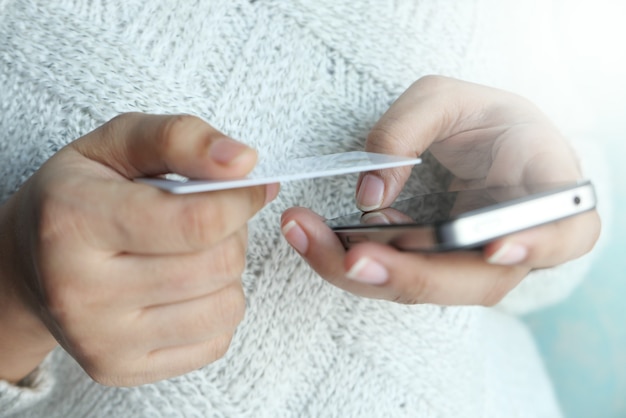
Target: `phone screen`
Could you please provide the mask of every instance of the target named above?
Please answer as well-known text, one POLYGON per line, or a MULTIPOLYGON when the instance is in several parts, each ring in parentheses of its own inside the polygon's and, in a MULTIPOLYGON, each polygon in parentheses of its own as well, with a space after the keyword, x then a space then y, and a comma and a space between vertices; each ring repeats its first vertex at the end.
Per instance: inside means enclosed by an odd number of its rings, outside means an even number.
POLYGON ((327 224, 336 232, 346 247, 365 241, 375 241, 390 244, 402 249, 417 250, 431 249, 438 250, 477 247, 497 237, 572 215, 595 207, 595 196, 590 182, 571 184, 544 184, 449 191, 426 194, 395 202, 391 207, 367 213, 362 212, 328 220, 327 224))

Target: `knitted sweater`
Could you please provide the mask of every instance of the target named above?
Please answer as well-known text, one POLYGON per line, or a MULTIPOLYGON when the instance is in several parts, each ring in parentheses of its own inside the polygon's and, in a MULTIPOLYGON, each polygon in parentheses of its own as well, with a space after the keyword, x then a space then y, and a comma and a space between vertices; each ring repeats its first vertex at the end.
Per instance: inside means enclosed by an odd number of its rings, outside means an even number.
MULTIPOLYGON (((504 2, 493 0, 362 0, 216 0, 212 1, 130 0, 0 0, 0 201, 5 201, 52 153, 121 112, 191 113, 202 117, 221 130, 259 150, 260 159, 300 157, 363 149, 367 132, 397 96, 422 75, 437 73, 524 91, 527 79, 542 77, 531 63, 524 67, 516 57, 527 57, 517 34, 525 32, 525 23, 540 16, 544 2, 504 2)), ((279 197, 250 222, 248 264, 243 278, 248 310, 225 357, 185 376, 133 388, 108 388, 93 382, 61 348, 54 350, 39 369, 30 387, 16 387, 0 381, 0 417, 290 417, 311 416, 364 417, 403 416, 472 417, 559 416, 554 394, 528 330, 510 312, 524 312, 563 298, 584 274, 589 258, 530 275, 498 308, 410 306, 356 297, 330 285, 317 276, 280 236, 279 217, 284 209, 299 204, 328 217, 353 211, 356 174, 284 184, 279 197)), ((424 163, 415 169, 407 193, 441 187, 446 172, 427 154, 424 163)), ((543 84, 529 95, 556 87, 543 84)))

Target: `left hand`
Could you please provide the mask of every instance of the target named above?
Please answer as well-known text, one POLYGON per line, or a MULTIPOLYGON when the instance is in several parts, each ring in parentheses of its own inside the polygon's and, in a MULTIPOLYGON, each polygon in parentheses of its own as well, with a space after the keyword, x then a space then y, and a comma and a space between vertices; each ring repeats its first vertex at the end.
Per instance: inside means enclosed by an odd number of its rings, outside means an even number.
MULTIPOLYGON (((593 247, 599 235, 600 225, 598 214, 594 211, 504 237, 485 246, 483 252, 420 253, 399 251, 391 247, 375 243, 363 243, 347 251, 321 217, 304 208, 291 208, 282 215, 283 233, 288 241, 322 277, 341 288, 359 295, 408 303, 467 304, 492 305, 498 302, 526 276, 531 269, 555 266, 583 255, 593 247)), ((415 157, 428 149, 456 177, 455 182, 466 185, 511 185, 538 182, 558 182, 578 180, 581 176, 577 158, 567 142, 544 114, 528 101, 512 93, 444 77, 428 76, 417 81, 394 103, 370 132, 366 146, 367 151, 415 157)), ((387 206, 395 200, 410 175, 410 167, 366 173, 361 176, 357 188, 357 203, 362 210, 368 211, 387 206)))

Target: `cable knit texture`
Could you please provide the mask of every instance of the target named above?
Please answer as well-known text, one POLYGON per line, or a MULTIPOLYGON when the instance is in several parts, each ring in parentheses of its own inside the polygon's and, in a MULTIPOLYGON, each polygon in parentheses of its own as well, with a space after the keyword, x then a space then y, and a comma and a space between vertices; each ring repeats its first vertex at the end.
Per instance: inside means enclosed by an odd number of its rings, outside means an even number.
MULTIPOLYGON (((0 0, 0 201, 6 200, 53 152, 123 111, 197 114, 226 133, 258 149, 261 159, 300 157, 362 149, 368 130, 401 92, 422 75, 436 73, 514 88, 517 80, 490 76, 490 68, 507 69, 506 51, 520 52, 513 40, 508 41, 493 23, 530 17, 543 2, 523 6, 494 0, 411 1, 393 0, 245 0, 184 1, 94 0, 22 1, 0 0)), ((109 388, 93 382, 63 350, 57 348, 41 366, 29 388, 21 388, 0 381, 0 417, 382 417, 386 416, 465 417, 559 417, 551 387, 530 336, 520 321, 498 310, 472 307, 407 306, 358 298, 331 286, 315 275, 279 235, 279 217, 283 210, 294 205, 306 206, 328 217, 352 211, 356 175, 284 184, 280 197, 250 222, 250 249, 243 281, 249 308, 225 358, 196 371, 170 380, 134 388, 109 388)), ((564 297, 584 274, 583 261, 550 271, 551 278, 525 290, 500 308, 520 313, 564 297)), ((427 155, 425 163, 415 169, 408 193, 442 187, 445 172, 427 155)))

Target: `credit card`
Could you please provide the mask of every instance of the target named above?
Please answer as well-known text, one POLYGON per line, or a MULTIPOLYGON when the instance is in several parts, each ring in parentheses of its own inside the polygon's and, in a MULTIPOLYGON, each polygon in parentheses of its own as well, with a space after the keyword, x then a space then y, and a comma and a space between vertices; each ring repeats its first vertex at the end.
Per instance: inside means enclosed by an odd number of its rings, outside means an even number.
POLYGON ((207 180, 191 179, 174 174, 167 175, 162 177, 145 177, 134 180, 151 185, 175 194, 184 194, 247 187, 251 186, 331 176, 420 164, 422 159, 358 151, 351 151, 342 153, 285 160, 269 160, 259 162, 250 174, 244 178, 223 180, 207 180))

